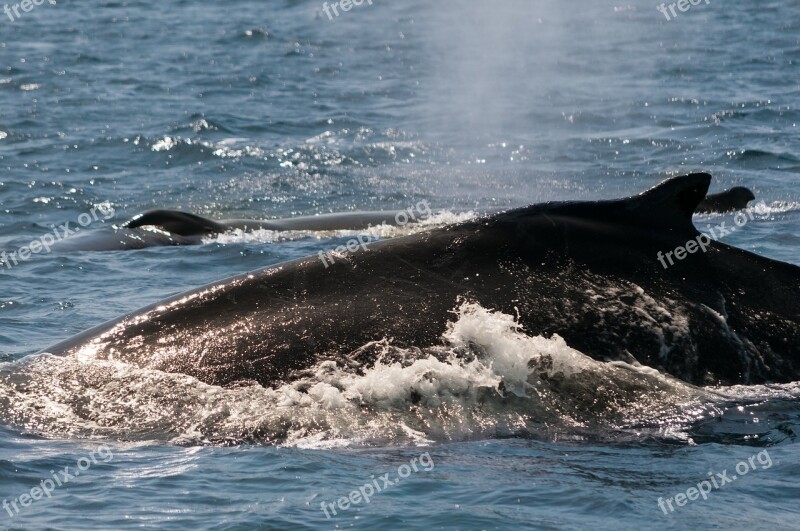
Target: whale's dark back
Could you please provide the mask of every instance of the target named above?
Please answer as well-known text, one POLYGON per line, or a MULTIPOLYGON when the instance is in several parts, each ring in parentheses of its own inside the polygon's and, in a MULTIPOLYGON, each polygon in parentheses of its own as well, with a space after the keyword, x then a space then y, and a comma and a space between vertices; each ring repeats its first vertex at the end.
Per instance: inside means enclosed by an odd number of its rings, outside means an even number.
POLYGON ((157 369, 194 375, 206 382, 223 385, 250 379, 269 387, 290 380, 297 370, 309 369, 322 359, 349 360, 348 355, 371 341, 388 339, 399 345, 425 347, 438 344, 459 301, 472 300, 490 309, 516 315, 528 334, 561 335, 569 345, 596 359, 639 362, 694 383, 749 383, 800 379, 800 268, 760 257, 716 242, 665 269, 657 258, 658 253, 670 251, 700 236, 691 223, 691 214, 706 193, 711 176, 697 173, 670 180, 637 197, 616 201, 542 204, 371 245, 365 250, 324 262, 316 256, 260 270, 184 294, 78 336, 47 351, 64 355, 89 345, 100 356, 112 356, 157 369))

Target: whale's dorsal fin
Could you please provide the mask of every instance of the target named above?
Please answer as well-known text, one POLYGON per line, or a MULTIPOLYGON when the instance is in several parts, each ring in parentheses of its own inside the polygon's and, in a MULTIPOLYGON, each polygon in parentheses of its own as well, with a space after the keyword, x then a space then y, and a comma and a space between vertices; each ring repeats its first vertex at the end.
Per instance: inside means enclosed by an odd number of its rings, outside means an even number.
POLYGON ((227 230, 225 225, 216 222, 196 215, 178 211, 164 210, 156 210, 143 213, 136 216, 126 223, 121 226, 132 229, 147 226, 153 226, 174 234, 182 236, 190 236, 225 232, 227 230))
POLYGON ((705 199, 711 180, 711 175, 707 173, 694 173, 668 179, 652 188, 629 200, 630 208, 658 225, 665 226, 691 224, 693 215, 699 204, 705 199))

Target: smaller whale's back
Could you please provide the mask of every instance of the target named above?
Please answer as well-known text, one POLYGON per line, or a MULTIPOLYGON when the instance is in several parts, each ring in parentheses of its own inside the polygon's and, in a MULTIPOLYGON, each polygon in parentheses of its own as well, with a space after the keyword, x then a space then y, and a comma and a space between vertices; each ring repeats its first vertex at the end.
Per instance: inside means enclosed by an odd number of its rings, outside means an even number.
POLYGON ((201 243, 204 237, 235 230, 250 231, 262 230, 279 231, 319 231, 362 230, 381 225, 397 226, 421 221, 430 217, 431 213, 424 201, 425 209, 399 211, 377 211, 336 213, 268 220, 231 220, 215 221, 194 214, 173 210, 155 210, 136 215, 131 220, 111 230, 103 230, 80 234, 58 244, 55 248, 60 251, 101 251, 135 249, 158 246, 192 245, 201 243))
POLYGON ((219 233, 228 230, 225 225, 193 214, 170 210, 153 210, 137 215, 121 227, 131 229, 143 227, 155 227, 170 233, 182 236, 192 236, 219 233))
POLYGON ((710 194, 697 206, 696 211, 698 213, 728 212, 747 208, 748 202, 755 199, 753 192, 747 188, 743 187, 735 187, 717 194, 710 194))

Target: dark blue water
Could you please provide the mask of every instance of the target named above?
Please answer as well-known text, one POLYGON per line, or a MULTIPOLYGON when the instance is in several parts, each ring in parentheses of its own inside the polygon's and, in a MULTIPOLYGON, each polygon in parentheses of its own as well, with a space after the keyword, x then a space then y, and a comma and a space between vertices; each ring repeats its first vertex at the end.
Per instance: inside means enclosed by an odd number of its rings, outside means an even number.
MULTIPOLYGON (((328 20, 321 3, 302 0, 212 3, 136 1, 44 2, 14 20, 0 16, 0 249, 12 252, 99 207, 114 209, 114 219, 89 222, 81 231, 103 230, 149 208, 179 208, 214 218, 278 217, 350 210, 404 209, 423 201, 449 211, 515 206, 555 199, 595 199, 631 195, 676 174, 700 170, 714 174, 713 190, 745 184, 764 202, 756 219, 725 239, 727 243, 799 265, 800 233, 800 6, 795 2, 705 1, 667 22, 653 1, 439 2, 373 0, 328 20)), ((625 404, 609 398, 616 376, 595 365, 580 368, 609 381, 609 389, 577 386, 575 396, 536 402, 526 419, 446 395, 450 387, 481 388, 480 376, 439 366, 445 387, 423 392, 425 411, 399 408, 415 374, 380 374, 344 387, 385 397, 386 408, 374 415, 341 406, 348 396, 324 389, 308 404, 284 390, 220 389, 183 377, 84 360, 22 359, 80 331, 173 294, 225 277, 335 247, 350 238, 347 234, 302 234, 287 238, 264 234, 223 236, 200 245, 119 252, 40 253, 0 274, 0 499, 14 505, 0 509, 0 528, 14 529, 517 528, 621 528, 800 529, 800 451, 795 443, 800 426, 799 385, 695 390, 657 376, 641 376, 653 391, 625 404), (738 478, 671 511, 658 504, 724 472, 738 478), (377 492, 369 498, 342 498, 367 485, 377 492), (378 490, 386 473, 396 485, 378 490), (74 478, 55 486, 65 468, 74 478), (257 435, 280 433, 270 444, 257 435)), ((458 319, 461 334, 501 353, 512 345, 570 353, 566 346, 523 336, 479 309, 458 319)), ((715 215, 697 218, 700 229, 729 218, 715 215)))

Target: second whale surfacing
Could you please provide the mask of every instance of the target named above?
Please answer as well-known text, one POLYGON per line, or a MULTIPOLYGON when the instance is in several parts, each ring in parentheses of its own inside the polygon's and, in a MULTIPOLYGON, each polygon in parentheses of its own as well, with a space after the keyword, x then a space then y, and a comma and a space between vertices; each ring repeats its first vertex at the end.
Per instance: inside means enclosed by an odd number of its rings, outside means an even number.
POLYGON ((155 210, 142 213, 112 230, 104 230, 82 233, 56 243, 54 249, 61 251, 109 251, 139 249, 162 246, 194 245, 202 243, 205 238, 235 230, 246 232, 259 230, 280 231, 336 231, 363 230, 380 225, 397 226, 407 223, 416 223, 433 215, 425 201, 416 206, 417 210, 349 212, 326 214, 269 220, 237 220, 215 221, 194 214, 173 210, 155 210))
POLYGON ((707 193, 711 177, 702 173, 673 178, 635 197, 609 201, 546 203, 379 242, 324 265, 316 256, 276 265, 188 292, 88 331, 46 350, 53 355, 84 355, 125 361, 142 367, 191 375, 206 383, 225 386, 254 381, 266 387, 278 387, 325 359, 347 364, 359 356, 359 349, 371 342, 386 340, 397 346, 425 348, 438 346, 455 309, 466 300, 515 317, 526 335, 562 336, 568 345, 599 361, 621 361, 648 366, 693 384, 749 384, 800 380, 800 268, 715 242, 665 270, 656 255, 680 247, 699 235, 690 218, 707 193))
POLYGON ((697 206, 696 213, 722 213, 740 210, 747 208, 749 202, 755 200, 755 196, 751 190, 747 188, 738 186, 717 194, 710 194, 697 206))

